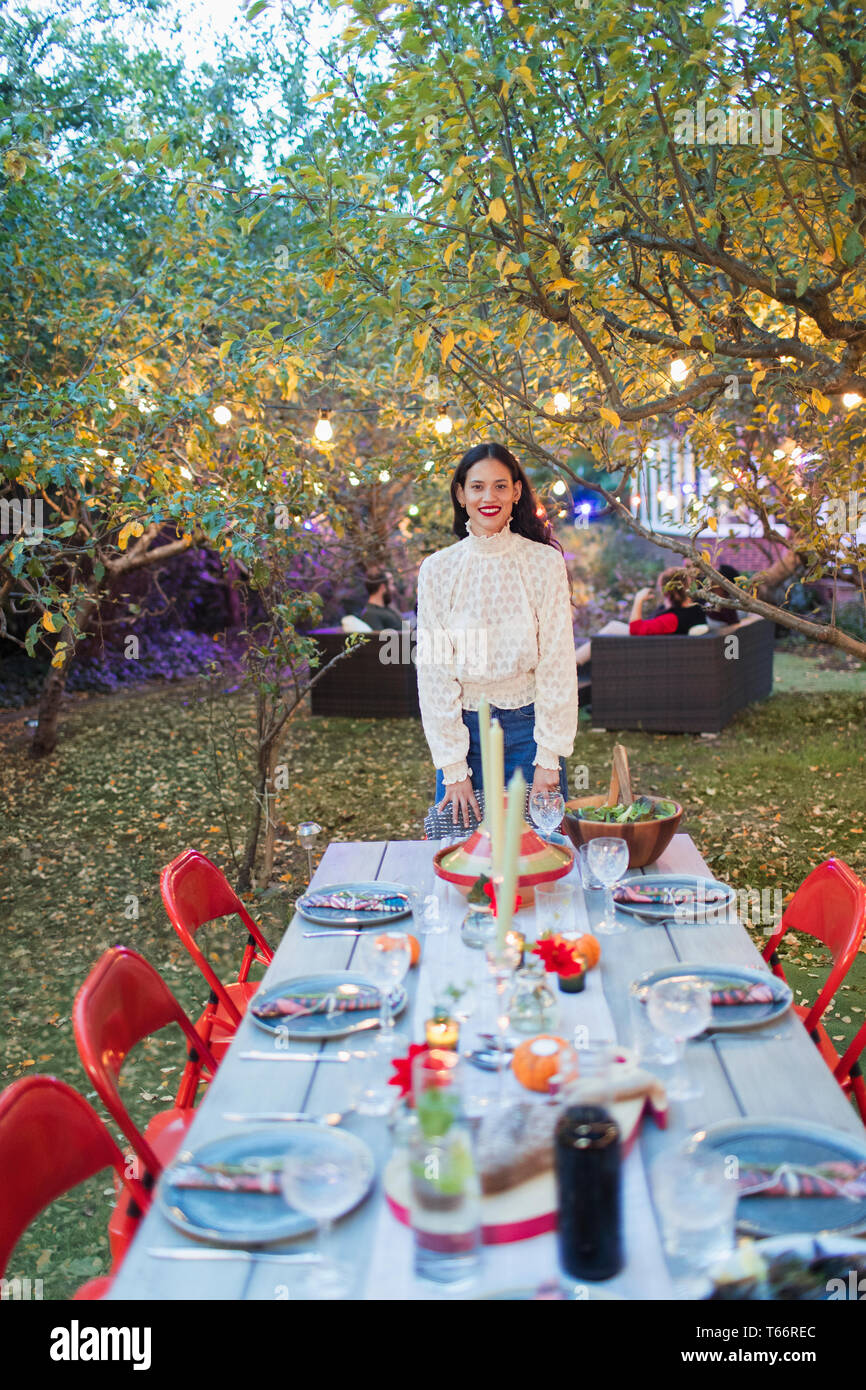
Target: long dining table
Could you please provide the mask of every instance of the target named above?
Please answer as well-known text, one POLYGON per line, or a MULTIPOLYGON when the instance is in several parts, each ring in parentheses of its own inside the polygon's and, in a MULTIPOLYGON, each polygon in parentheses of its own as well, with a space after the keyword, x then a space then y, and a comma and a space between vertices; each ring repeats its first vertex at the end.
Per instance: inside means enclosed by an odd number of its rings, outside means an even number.
MULTIPOLYGON (((688 1046, 688 1066, 704 1090, 698 1099, 672 1105, 665 1129, 645 1118, 637 1141, 623 1165, 625 1269, 603 1289, 626 1300, 668 1299, 674 1294, 651 1195, 650 1167, 691 1133, 716 1122, 744 1117, 806 1120, 862 1136, 862 1126, 793 1010, 763 1029, 695 1041, 688 1046)), ((311 1249, 309 1238, 247 1252, 213 1252, 176 1229, 155 1200, 142 1222, 108 1296, 116 1300, 292 1300, 305 1298, 304 1268, 278 1256, 311 1249)), ((627 1046, 632 1038, 631 982, 646 971, 683 962, 766 967, 746 930, 739 922, 649 925, 629 917, 625 933, 602 937, 602 960, 579 995, 557 995, 561 1008, 558 1032, 567 1037, 581 1022, 627 1046)), ((355 1300, 412 1300, 448 1298, 448 1289, 414 1275, 412 1231, 397 1220, 384 1197, 382 1175, 393 1141, 385 1118, 347 1113, 341 1123, 370 1145, 378 1174, 367 1200, 337 1222, 332 1239, 336 1256, 354 1267, 355 1300)), ((247 1015, 194 1117, 184 1147, 190 1150, 240 1128, 223 1118, 231 1112, 300 1111, 318 1114, 333 1110, 338 1064, 242 1060, 241 1053, 273 1046, 247 1015)), ((423 841, 331 842, 320 861, 311 886, 380 880, 440 894, 452 945, 483 968, 482 952, 468 950, 458 939, 462 909, 453 888, 444 893, 433 872, 431 843, 423 841)), ((555 1232, 485 1247, 475 1285, 458 1296, 475 1297, 555 1279, 558 1269, 555 1232)), ((266 988, 302 973, 351 969, 359 938, 339 935, 305 936, 317 928, 295 912, 262 983, 266 988)), ((408 1002, 396 1025, 404 1054, 410 1041, 422 1041, 431 999, 424 954, 433 944, 406 920, 406 928, 422 937, 421 964, 406 977, 408 1002)), ((688 835, 678 834, 656 864, 643 872, 713 876, 688 835)), ((574 885, 576 928, 591 930, 601 909, 601 893, 582 891, 576 865, 565 881, 574 885)), ((348 1045, 336 1040, 294 1047, 321 1058, 348 1045)), ((523 909, 514 924, 532 934, 534 911, 523 909)), ((508 1084, 525 1097, 509 1073, 508 1084)))

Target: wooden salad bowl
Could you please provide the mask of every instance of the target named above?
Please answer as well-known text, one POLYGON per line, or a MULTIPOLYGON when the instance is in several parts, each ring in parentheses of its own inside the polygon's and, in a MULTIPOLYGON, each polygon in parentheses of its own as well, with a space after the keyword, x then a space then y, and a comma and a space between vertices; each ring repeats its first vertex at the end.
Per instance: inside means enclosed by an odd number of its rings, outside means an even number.
MULTIPOLYGON (((567 801, 563 823, 566 832, 576 847, 599 837, 624 838, 629 848, 629 869, 643 868, 655 862, 669 845, 680 824, 684 810, 677 802, 675 813, 662 819, 621 825, 579 818, 574 811, 610 804, 608 796, 604 794, 567 801)), ((671 798, 647 797, 653 804, 671 798)))

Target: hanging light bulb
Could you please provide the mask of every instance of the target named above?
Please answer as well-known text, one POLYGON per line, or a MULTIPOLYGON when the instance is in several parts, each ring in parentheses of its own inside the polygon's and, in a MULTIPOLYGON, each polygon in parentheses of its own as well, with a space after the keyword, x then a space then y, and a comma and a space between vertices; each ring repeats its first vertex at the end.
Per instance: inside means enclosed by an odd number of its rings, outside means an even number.
POLYGON ((350 472, 349 477, 349 482, 351 486, 356 487, 360 485, 360 480, 356 474, 350 472))
POLYGON ((671 380, 676 383, 684 381, 689 373, 689 368, 686 362, 681 359, 677 358, 671 362, 669 373, 671 380))
POLYGON ((109 398, 108 402, 108 406, 111 411, 115 411, 117 408, 117 404, 113 399, 109 398))
POLYGON ((417 504, 412 504, 408 509, 409 516, 416 517, 419 513, 419 508, 417 504))
POLYGON ((379 474, 379 480, 384 483, 389 482, 391 477, 390 472, 386 469, 382 469, 379 474))
POLYGON ((558 496, 562 495, 567 491, 567 486, 564 480, 558 479, 553 485, 552 491, 558 496))
POLYGON ((640 495, 636 494, 631 496, 630 502, 633 508, 639 508, 641 500, 640 495))
POLYGON ((441 408, 434 423, 434 427, 437 433, 443 436, 449 435, 452 431, 453 427, 453 421, 445 408, 441 408))
POLYGON ((223 426, 228 424, 232 418, 232 414, 228 407, 220 405, 213 410, 213 419, 219 425, 223 426))
POLYGON ((330 422, 330 411, 321 410, 319 417, 314 429, 314 435, 317 440, 322 443, 328 443, 333 437, 333 428, 330 422))
POLYGON ((555 393, 553 400, 554 408, 557 413, 565 413, 570 409, 571 403, 571 399, 569 394, 560 390, 555 393))
POLYGON ((842 401, 845 408, 849 410, 854 408, 862 403, 862 397, 858 394, 853 392, 843 393, 842 401))

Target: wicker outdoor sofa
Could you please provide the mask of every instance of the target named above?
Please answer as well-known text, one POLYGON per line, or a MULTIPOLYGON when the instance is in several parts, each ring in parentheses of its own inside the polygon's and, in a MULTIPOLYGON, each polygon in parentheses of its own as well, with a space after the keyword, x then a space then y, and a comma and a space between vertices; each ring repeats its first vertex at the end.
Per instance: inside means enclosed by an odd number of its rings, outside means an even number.
POLYGON ((640 729, 648 731, 718 733, 741 708, 772 693, 774 624, 751 614, 739 623, 697 636, 597 636, 592 638, 592 725, 599 729, 640 729))
MULTIPOLYGON (((311 691, 311 711, 312 715, 357 718, 393 717, 420 717, 416 671, 414 661, 401 659, 408 655, 409 641, 401 632, 370 632, 368 639, 326 673, 311 691)), ((323 665, 344 648, 347 634, 342 628, 320 628, 309 633, 319 644, 323 665)))

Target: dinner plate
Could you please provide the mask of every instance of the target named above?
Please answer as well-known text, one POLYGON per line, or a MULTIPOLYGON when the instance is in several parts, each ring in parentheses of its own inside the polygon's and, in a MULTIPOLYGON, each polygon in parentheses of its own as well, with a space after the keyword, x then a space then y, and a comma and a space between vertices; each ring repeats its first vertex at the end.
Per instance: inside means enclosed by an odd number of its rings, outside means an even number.
MULTIPOLYGON (((813 1166, 823 1163, 845 1161, 866 1162, 866 1139, 805 1121, 738 1119, 713 1125, 693 1136, 696 1143, 717 1150, 730 1162, 737 1160, 741 1168, 754 1164, 775 1168, 784 1163, 813 1166)), ((801 1196, 791 1197, 757 1195, 740 1197, 737 1208, 737 1229, 745 1234, 762 1237, 821 1233, 853 1235, 866 1231, 866 1198, 801 1196)))
MULTIPOLYGON (((825 1234, 796 1233, 756 1241, 751 1248, 767 1264, 783 1259, 802 1262, 805 1267, 821 1260, 832 1261, 805 1292, 800 1284, 801 1297, 797 1298, 794 1290, 798 1284, 798 1270, 785 1268, 785 1301, 820 1301, 861 1300, 864 1287, 863 1271, 866 1266, 866 1241, 849 1235, 825 1234)), ((709 1269, 717 1300, 727 1298, 742 1301, 776 1299, 781 1297, 781 1284, 763 1286, 763 1282, 753 1284, 742 1267, 741 1252, 736 1252, 709 1269), (732 1290, 725 1296, 725 1287, 732 1290)))
POLYGON ((320 926, 344 927, 348 926, 367 927, 387 925, 411 915, 412 911, 411 896, 405 887, 394 883, 379 881, 356 881, 329 885, 323 885, 313 890, 314 894, 323 893, 350 892, 359 896, 371 893, 402 896, 406 900, 404 910, 392 912, 358 912, 350 909, 308 906, 308 893, 299 897, 295 905, 301 916, 320 926))
POLYGON ((793 995, 788 985, 768 971, 749 967, 680 962, 675 965, 656 969, 641 975, 634 983, 634 994, 643 1003, 651 986, 665 979, 688 977, 706 981, 717 990, 729 982, 733 985, 746 988, 753 984, 768 985, 776 996, 773 1002, 750 1004, 713 1004, 710 1028, 714 1031, 732 1032, 758 1028, 786 1013, 791 1006, 793 995))
POLYGON ((172 1174, 180 1163, 237 1162, 282 1158, 291 1153, 303 1153, 313 1142, 327 1144, 336 1155, 353 1149, 366 1174, 366 1184, 354 1207, 368 1194, 375 1172, 374 1158, 367 1145, 353 1133, 338 1128, 298 1122, 292 1124, 226 1136, 211 1141, 194 1152, 187 1150, 177 1154, 171 1166, 164 1170, 157 1188, 157 1199, 166 1218, 184 1234, 205 1242, 241 1248, 274 1244, 316 1231, 316 1221, 290 1207, 282 1195, 189 1189, 174 1185, 172 1174))
POLYGON ((691 875, 652 875, 632 874, 624 877, 613 891, 617 910, 637 915, 643 918, 653 918, 662 923, 691 923, 725 921, 731 904, 736 904, 736 891, 728 885, 709 878, 691 875), (667 891, 671 900, 642 902, 621 901, 618 894, 626 886, 647 891, 652 894, 667 891))
MULTIPOLYGON (((250 1016, 258 1027, 273 1036, 311 1040, 325 1040, 347 1036, 368 1029, 372 1021, 379 1018, 379 1007, 355 1011, 347 1010, 335 1011, 332 1015, 314 1014, 300 1017, 284 1016, 267 1019, 258 1018, 253 1008, 285 995, 311 995, 332 993, 346 997, 360 988, 379 992, 378 986, 363 974, 341 971, 305 975, 294 977, 256 995, 249 1010, 250 1016)), ((392 1008, 395 1017, 406 1007, 407 997, 405 988, 399 984, 394 990, 392 1008)))

